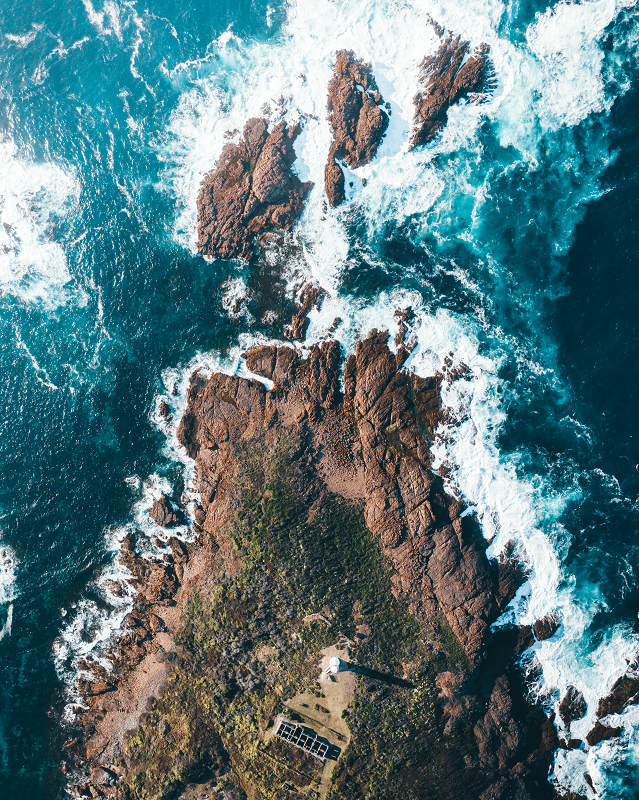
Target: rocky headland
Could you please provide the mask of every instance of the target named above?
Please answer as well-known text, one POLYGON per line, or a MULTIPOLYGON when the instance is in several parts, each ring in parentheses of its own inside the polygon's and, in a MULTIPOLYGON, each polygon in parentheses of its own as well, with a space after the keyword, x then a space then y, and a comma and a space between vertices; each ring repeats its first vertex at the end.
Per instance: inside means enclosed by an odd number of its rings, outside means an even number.
POLYGON ((366 165, 373 159, 389 124, 389 112, 384 106, 384 101, 377 87, 371 66, 356 57, 353 51, 338 50, 334 68, 328 87, 328 118, 332 133, 332 141, 325 170, 325 188, 329 204, 336 207, 345 200, 345 177, 337 159, 354 168, 366 165))
POLYGON ((284 121, 279 122, 269 134, 267 119, 253 118, 245 124, 243 136, 237 144, 228 143, 224 148, 215 168, 203 178, 197 202, 198 220, 197 248, 201 254, 212 257, 249 259, 252 254, 252 243, 255 237, 274 229, 290 230, 303 208, 303 202, 311 187, 312 183, 302 183, 290 169, 295 159, 293 144, 301 129, 299 125, 291 126, 284 121))
MULTIPOLYGON (((561 700, 558 720, 528 701, 519 658, 533 643, 554 637, 562 622, 552 614, 529 627, 491 628, 527 577, 513 545, 491 562, 476 518, 432 466, 431 446, 438 424, 447 420, 440 393, 445 383, 473 379, 447 359, 437 375, 424 379, 405 368, 415 344, 413 311, 397 311, 397 336, 373 329, 347 355, 330 334, 308 348, 282 343, 256 347, 243 354, 251 378, 194 372, 176 436, 195 466, 196 503, 191 520, 173 497, 157 496, 148 514, 165 533, 151 556, 132 533, 124 539, 119 557, 130 587, 113 586, 114 592, 135 591, 135 604, 108 653, 81 660, 73 735, 67 743, 70 786, 77 796, 126 800, 222 797, 226 800, 283 800, 293 792, 321 800, 400 799, 539 800, 559 798, 548 777, 556 748, 588 747, 621 731, 600 721, 639 698, 633 670, 615 684, 586 743, 570 737, 570 724, 586 715, 585 698, 572 686, 561 700), (282 713, 328 736, 336 758, 324 764, 279 740, 272 733, 282 713), (318 683, 320 666, 340 652, 344 672, 318 683), (187 524, 194 535, 179 538, 173 530, 187 524)), ((255 242, 273 230, 291 230, 310 189, 292 171, 298 126, 251 118, 237 143, 227 143, 215 168, 203 180, 198 199, 198 249, 204 256, 251 259, 255 242)), ((369 65, 341 49, 327 91, 332 141, 325 173, 326 196, 333 207, 345 200, 345 179, 339 161, 354 168, 371 162, 387 129, 389 116, 369 65)), ((410 148, 431 141, 446 123, 448 108, 463 98, 478 102, 494 85, 487 46, 470 53, 470 44, 437 28, 442 40, 438 52, 422 61, 410 148)), ((306 339, 309 311, 323 302, 319 285, 299 285, 297 312, 283 334, 299 343, 306 339)), ((162 402, 158 416, 170 421, 172 411, 162 402)))
MULTIPOLYGON (((78 796, 137 798, 201 797, 203 791, 223 790, 229 798, 285 797, 284 782, 311 796, 321 781, 308 764, 304 768, 270 736, 274 719, 301 691, 315 692, 322 649, 342 641, 350 661, 365 666, 344 714, 351 739, 331 772, 330 797, 348 800, 366 796, 454 798, 461 793, 484 800, 538 800, 555 796, 546 776, 558 743, 554 720, 527 702, 516 658, 535 641, 533 629, 510 628, 491 634, 491 625, 525 579, 521 565, 512 552, 491 563, 477 522, 431 468, 430 442, 445 413, 439 396, 442 382, 469 378, 443 364, 440 374, 424 380, 403 368, 411 350, 412 312, 403 311, 393 348, 387 331, 372 331, 345 360, 340 345, 329 338, 305 351, 281 344, 258 347, 244 354, 249 371, 274 384, 217 373, 206 379, 194 373, 177 437, 196 464, 196 487, 201 497, 193 523, 197 538, 190 545, 170 537, 162 559, 148 560, 137 554, 134 536, 125 539, 120 558, 131 574, 138 601, 109 657, 112 671, 89 659, 80 665, 91 675, 81 680, 75 738, 67 745, 89 777, 74 786, 78 796)), ((162 496, 150 510, 158 525, 173 526, 183 519, 174 502, 162 496)), ((565 713, 578 712, 578 697, 565 713)))

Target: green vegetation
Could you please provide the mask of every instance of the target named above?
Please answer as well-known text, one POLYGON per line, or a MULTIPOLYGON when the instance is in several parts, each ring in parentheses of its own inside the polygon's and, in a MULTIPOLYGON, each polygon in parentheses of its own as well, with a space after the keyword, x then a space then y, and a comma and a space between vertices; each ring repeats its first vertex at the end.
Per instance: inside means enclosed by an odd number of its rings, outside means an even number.
POLYGON ((391 570, 363 521, 362 509, 314 486, 289 461, 286 441, 276 450, 245 447, 237 453, 244 470, 238 485, 243 504, 228 532, 235 542, 237 559, 224 574, 210 576, 205 589, 192 597, 184 613, 170 680, 140 726, 128 735, 122 759, 126 774, 117 794, 123 800, 168 800, 181 796, 188 784, 206 784, 209 790, 225 790, 230 798, 289 798, 284 781, 303 792, 321 775, 322 763, 287 744, 264 736, 283 707, 283 701, 305 690, 317 691, 319 651, 344 635, 356 641, 356 625, 368 624, 371 634, 349 650, 349 659, 397 679, 405 676, 412 686, 359 676, 353 708, 344 714, 354 738, 337 764, 332 799, 429 797, 428 764, 444 752, 458 760, 469 748, 468 742, 442 736, 443 722, 435 679, 438 672, 464 666, 465 655, 445 622, 427 636, 391 589, 391 570), (319 612, 325 618, 304 622, 305 617, 319 612))

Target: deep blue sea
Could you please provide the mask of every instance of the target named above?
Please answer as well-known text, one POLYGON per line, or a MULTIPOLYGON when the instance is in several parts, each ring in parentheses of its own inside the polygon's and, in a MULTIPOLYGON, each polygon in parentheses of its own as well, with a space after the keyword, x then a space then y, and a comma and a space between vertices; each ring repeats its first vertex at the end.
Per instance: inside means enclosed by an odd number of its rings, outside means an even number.
MULTIPOLYGON (((470 368, 472 379, 451 384, 445 395, 452 423, 438 432, 435 464, 449 467, 453 488, 476 510, 494 556, 513 540, 531 575, 501 622, 531 622, 549 612, 559 613, 563 625, 552 639, 536 645, 523 661, 532 694, 550 711, 570 684, 582 690, 590 710, 571 735, 585 737, 600 699, 639 653, 639 12, 629 0, 512 0, 294 0, 283 2, 124 0, 3 0, 0 17, 0 798, 63 798, 62 744, 69 736, 77 658, 106 644, 132 599, 110 596, 120 538, 131 528, 157 534, 146 513, 154 493, 163 488, 188 498, 191 466, 174 439, 189 372, 196 366, 241 370, 241 347, 281 330, 296 281, 315 279, 330 293, 321 311, 312 315, 309 341, 322 336, 338 314, 344 321, 337 333, 346 350, 372 327, 394 326, 394 309, 411 305, 420 319, 411 368, 432 375, 448 354, 470 368), (215 164, 229 130, 241 129, 247 117, 268 113, 302 121, 295 169, 316 184, 293 234, 252 263, 205 261, 194 248, 195 203, 200 177, 215 164), (345 206, 326 212, 321 185, 329 140, 325 95, 335 50, 345 46, 372 63, 379 87, 393 108, 389 131, 373 163, 353 173, 345 206), (451 111, 445 132, 431 145, 406 152, 418 62, 438 46, 428 15, 451 31, 490 45, 498 86, 482 105, 462 104, 451 111), (170 403, 175 417, 165 424, 156 413, 160 398, 170 403)), ((559 751, 552 773, 559 786, 596 797, 583 778, 587 771, 601 799, 639 798, 639 706, 606 721, 625 727, 623 737, 587 750, 559 751)))

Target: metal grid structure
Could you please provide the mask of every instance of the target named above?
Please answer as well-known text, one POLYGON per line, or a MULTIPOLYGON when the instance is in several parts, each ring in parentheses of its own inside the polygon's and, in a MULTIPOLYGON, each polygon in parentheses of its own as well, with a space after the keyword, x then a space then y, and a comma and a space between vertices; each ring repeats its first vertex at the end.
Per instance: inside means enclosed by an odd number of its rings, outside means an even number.
POLYGON ((287 720, 281 719, 275 732, 275 735, 287 742, 323 760, 325 760, 329 750, 330 744, 324 740, 318 737, 314 731, 308 728, 294 724, 287 720))

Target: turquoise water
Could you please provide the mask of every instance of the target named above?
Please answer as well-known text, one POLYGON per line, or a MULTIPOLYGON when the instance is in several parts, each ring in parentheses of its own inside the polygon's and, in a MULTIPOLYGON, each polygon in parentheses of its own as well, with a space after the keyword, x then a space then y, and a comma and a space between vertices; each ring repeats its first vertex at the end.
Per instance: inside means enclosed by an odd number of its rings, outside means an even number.
MULTIPOLYGON (((332 294, 312 320, 309 338, 321 336, 338 313, 345 321, 337 333, 346 348, 371 327, 392 323, 396 306, 412 304, 421 320, 412 367, 431 373, 451 350, 472 369, 473 380, 445 397, 459 421, 438 437, 437 458, 451 467, 455 487, 476 509, 495 554, 512 538, 533 572, 506 619, 528 622, 552 609, 564 614, 560 633, 525 659, 531 689, 550 710, 570 683, 584 691, 590 711, 576 735, 587 732, 598 702, 639 647, 637 568, 639 438, 636 363, 637 119, 637 24, 634 6, 612 2, 506 3, 295 2, 288 4, 79 2, 28 6, 7 2, 0 10, 0 443, 0 627, 0 769, 5 797, 62 797, 61 762, 78 655, 99 648, 124 610, 105 590, 122 532, 149 524, 144 510, 158 486, 188 491, 189 465, 154 410, 161 396, 179 413, 188 372, 197 363, 235 370, 240 344, 280 331, 295 280, 314 278, 332 294), (216 160, 227 132, 281 98, 287 116, 306 115, 297 148, 299 177, 317 182, 293 236, 250 265, 201 259, 193 250, 195 198, 200 177, 216 160), (375 162, 356 173, 347 205, 325 215, 321 183, 328 140, 324 92, 337 47, 350 47, 372 62, 378 83, 392 109, 391 127, 375 162), (472 40, 491 44, 499 86, 484 105, 458 107, 439 141, 408 154, 405 149, 417 63, 435 44, 425 13, 472 40), (243 313, 232 314, 230 298, 246 293, 243 313)), ((636 798, 639 713, 625 713, 621 740, 559 756, 553 772, 560 785, 592 795, 582 777, 588 770, 601 798, 636 798)))

